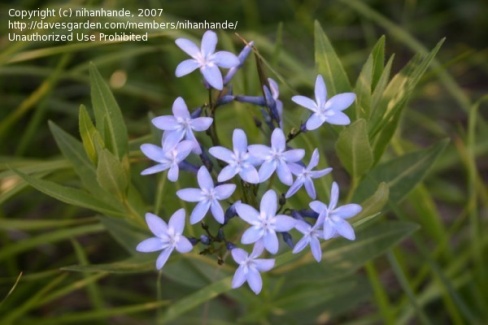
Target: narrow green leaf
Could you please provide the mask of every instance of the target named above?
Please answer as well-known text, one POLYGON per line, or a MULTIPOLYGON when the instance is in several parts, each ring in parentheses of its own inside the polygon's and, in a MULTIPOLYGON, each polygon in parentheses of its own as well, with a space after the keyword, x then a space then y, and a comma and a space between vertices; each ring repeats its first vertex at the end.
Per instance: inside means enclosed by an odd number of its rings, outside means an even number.
POLYGON ((94 125, 84 105, 80 105, 79 116, 79 129, 82 141, 85 151, 87 155, 94 164, 98 163, 97 162, 97 148, 104 148, 103 140, 100 134, 94 125))
POLYGON ((128 152, 128 137, 125 123, 119 107, 109 87, 104 80, 93 63, 91 63, 89 68, 90 72, 91 94, 93 108, 95 115, 96 126, 99 132, 104 138, 104 142, 107 147, 120 161, 128 152))
POLYGON ((128 176, 125 171, 121 163, 111 152, 106 149, 102 149, 99 153, 97 171, 96 169, 97 180, 100 186, 108 192, 114 195, 120 199, 120 200, 124 200, 129 183, 128 176))
POLYGON ((81 190, 57 184, 53 182, 40 179, 31 176, 20 172, 20 171, 15 170, 13 171, 33 187, 41 192, 65 203, 93 210, 105 214, 117 216, 123 216, 125 215, 123 211, 120 207, 113 206, 81 190))
POLYGON ((361 176, 371 168, 373 161, 373 156, 371 147, 368 138, 366 121, 364 119, 360 119, 343 129, 340 134, 335 146, 337 154, 343 165, 350 175, 354 178, 358 178, 361 176))
POLYGON ((155 270, 155 255, 147 254, 139 254, 138 256, 134 256, 122 261, 120 261, 104 264, 80 265, 74 265, 63 267, 62 266, 61 270, 77 272, 92 273, 104 272, 109 273, 121 274, 138 273, 151 271, 155 270))
POLYGON ((362 210, 358 215, 353 218, 356 220, 362 220, 363 218, 367 218, 381 212, 383 208, 388 201, 389 195, 389 190, 388 186, 385 182, 381 182, 378 187, 374 194, 361 203, 362 210))
POLYGON ((353 197, 353 201, 360 202, 369 196, 369 194, 377 188, 381 182, 385 182, 388 186, 390 190, 390 201, 397 203, 406 195, 422 180, 446 146, 450 140, 446 139, 426 149, 419 150, 402 156, 377 166, 369 172, 359 186, 353 197))
POLYGON ((149 237, 149 231, 145 232, 126 219, 112 218, 111 217, 99 216, 100 220, 112 237, 123 247, 132 255, 141 255, 135 249, 138 243, 145 239, 149 237))
POLYGON ((317 69, 317 72, 323 76, 327 87, 328 97, 338 93, 350 91, 351 87, 346 73, 343 66, 327 36, 324 32, 319 22, 315 20, 315 35, 314 39, 315 49, 315 61, 317 69))

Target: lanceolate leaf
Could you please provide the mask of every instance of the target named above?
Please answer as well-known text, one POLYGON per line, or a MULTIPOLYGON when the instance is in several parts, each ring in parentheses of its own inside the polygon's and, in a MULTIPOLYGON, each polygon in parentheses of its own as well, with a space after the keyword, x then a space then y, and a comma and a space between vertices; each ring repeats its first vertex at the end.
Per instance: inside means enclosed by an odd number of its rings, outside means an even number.
POLYGON ((101 187, 110 193, 122 200, 126 197, 127 188, 129 184, 128 175, 126 174, 121 162, 109 151, 106 149, 102 149, 99 153, 97 171, 96 170, 97 180, 101 187))
POLYGON ((324 77, 327 88, 329 98, 338 93, 350 91, 351 87, 348 78, 341 61, 338 57, 331 43, 322 28, 319 22, 315 20, 315 60, 318 73, 324 77))
POLYGON ((369 172, 359 186, 353 198, 353 202, 360 202, 369 196, 371 192, 375 190, 381 182, 385 182, 388 186, 390 190, 390 201, 397 203, 415 187, 424 177, 437 158, 447 145, 448 140, 446 139, 429 148, 416 151, 402 156, 377 166, 369 172))
POLYGON ((104 148, 103 140, 100 134, 94 125, 84 105, 81 105, 79 112, 79 129, 83 145, 86 153, 94 165, 97 163, 97 148, 104 148))
POLYGON ((372 166, 373 158, 372 150, 368 138, 366 122, 364 119, 359 119, 342 130, 336 143, 337 154, 345 168, 352 177, 357 178, 363 175, 372 166))
POLYGON ((96 126, 99 132, 104 138, 104 142, 107 148, 116 156, 121 160, 128 153, 128 139, 126 126, 119 107, 110 89, 98 71, 93 63, 90 63, 90 70, 91 94, 93 108, 95 115, 96 126))

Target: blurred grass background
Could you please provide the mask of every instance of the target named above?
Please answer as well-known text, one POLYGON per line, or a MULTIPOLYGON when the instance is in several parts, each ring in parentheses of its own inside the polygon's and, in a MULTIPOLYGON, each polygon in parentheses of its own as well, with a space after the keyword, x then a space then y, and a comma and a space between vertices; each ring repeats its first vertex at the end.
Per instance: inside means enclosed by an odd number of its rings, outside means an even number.
MULTIPOLYGON (((80 104, 90 104, 88 64, 92 60, 109 83, 123 112, 134 149, 149 132, 148 112, 158 115, 167 112, 176 96, 183 96, 191 107, 198 106, 206 95, 196 74, 178 79, 174 77, 174 68, 185 56, 174 44, 174 39, 181 36, 199 39, 203 31, 181 30, 149 31, 150 41, 143 43, 90 43, 68 44, 43 42, 15 43, 8 41, 8 8, 33 9, 48 7, 101 7, 110 9, 164 8, 164 16, 154 20, 239 21, 237 33, 248 41, 255 40, 257 48, 287 83, 281 85, 281 99, 290 106, 290 97, 299 92, 310 94, 314 79, 313 35, 315 19, 319 21, 342 59, 351 80, 355 80, 371 49, 381 35, 386 35, 386 58, 394 54, 393 72, 398 71, 413 55, 431 50, 441 38, 446 37, 435 64, 424 77, 406 111, 386 156, 391 157, 450 138, 451 142, 425 181, 413 191, 401 205, 389 208, 392 212, 386 217, 415 221, 423 227, 412 239, 362 269, 368 280, 364 285, 364 294, 351 309, 322 307, 326 313, 314 318, 317 323, 393 323, 470 324, 488 322, 488 281, 486 275, 487 240, 484 231, 487 225, 488 137, 486 102, 488 77, 488 3, 482 0, 414 1, 305 0, 177 1, 25 1, 0 3, 0 99, 0 244, 0 300, 7 295, 20 271, 26 272, 24 278, 31 285, 16 287, 17 294, 0 305, 0 314, 19 306, 25 309, 24 323, 42 316, 102 306, 99 290, 103 290, 103 300, 113 307, 131 304, 140 306, 139 312, 125 316, 112 316, 107 322, 115 324, 152 324, 153 311, 143 312, 158 306, 142 304, 154 297, 151 281, 140 281, 141 275, 90 275, 69 280, 62 301, 54 296, 42 303, 25 304, 33 294, 40 294, 51 285, 70 277, 56 269, 88 259, 93 264, 114 261, 124 256, 124 251, 99 227, 93 226, 70 243, 49 238, 49 231, 67 225, 89 223, 93 213, 60 203, 16 181, 7 168, 27 166, 42 172, 43 163, 60 164, 51 179, 70 182, 73 174, 59 159, 59 151, 47 126, 47 121, 52 120, 72 134, 78 134, 78 109, 80 104), (77 281, 85 281, 94 276, 100 277, 101 288, 93 286, 86 291, 75 290, 77 281), (38 238, 30 245, 17 245, 27 238, 38 238), (44 219, 57 221, 51 224, 43 223, 44 219)), ((241 93, 258 93, 254 64, 248 62, 234 87, 241 93)), ((220 32, 219 48, 241 50, 242 44, 232 31, 220 32)), ((225 301, 193 311, 195 318, 205 313, 206 308, 226 315, 225 301)), ((148 188, 143 197, 152 197, 148 188)))

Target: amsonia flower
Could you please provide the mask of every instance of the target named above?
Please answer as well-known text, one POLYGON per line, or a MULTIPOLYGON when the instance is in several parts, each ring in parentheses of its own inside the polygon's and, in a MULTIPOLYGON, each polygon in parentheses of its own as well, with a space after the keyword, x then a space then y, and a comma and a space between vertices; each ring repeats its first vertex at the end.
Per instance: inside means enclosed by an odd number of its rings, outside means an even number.
POLYGON ((318 228, 319 224, 318 222, 313 226, 302 220, 298 220, 295 228, 299 231, 304 235, 295 245, 293 249, 293 254, 297 253, 301 251, 309 244, 312 254, 318 263, 320 262, 322 257, 322 252, 319 239, 323 238, 323 230, 318 228))
POLYGON ((162 251, 156 261, 156 268, 161 269, 165 264, 174 249, 181 253, 186 253, 192 250, 193 246, 187 238, 182 235, 185 224, 185 213, 184 209, 178 209, 171 217, 168 224, 158 216, 151 213, 146 213, 145 219, 150 230, 156 236, 144 240, 137 245, 136 249, 137 251, 147 253, 162 250, 162 251))
POLYGON ((223 184, 215 187, 211 176, 206 167, 202 166, 198 171, 197 175, 197 179, 200 189, 194 188, 189 188, 180 190, 176 193, 179 198, 185 201, 192 202, 198 202, 193 211, 190 217, 190 223, 194 224, 202 220, 208 211, 210 209, 215 219, 222 224, 224 223, 224 212, 219 202, 221 200, 229 198, 235 190, 236 186, 235 184, 223 184))
POLYGON ((215 52, 216 45, 218 40, 215 32, 211 31, 206 31, 202 37, 201 48, 199 49, 197 45, 188 39, 178 38, 175 42, 177 46, 190 56, 192 57, 192 59, 188 59, 180 63, 177 67, 175 73, 177 77, 180 77, 190 73, 199 68, 202 74, 209 85, 218 90, 222 90, 223 84, 222 75, 218 67, 227 68, 231 68, 239 65, 240 62, 237 56, 227 51, 223 51, 215 52))
POLYGON ((330 201, 328 206, 320 201, 313 201, 309 203, 310 208, 319 214, 317 223, 323 225, 323 236, 326 241, 338 234, 350 240, 355 240, 355 235, 354 230, 350 224, 345 220, 358 214, 363 208, 357 204, 348 204, 338 207, 337 206, 339 194, 339 188, 336 182, 333 182, 331 190, 330 201))
POLYGON ((316 199, 316 193, 313 181, 313 179, 321 177, 331 172, 333 168, 328 168, 316 171, 311 170, 318 165, 319 158, 319 154, 318 149, 315 149, 313 153, 310 161, 307 167, 304 167, 298 164, 290 164, 289 166, 292 173, 297 176, 296 180, 292 185, 287 192, 285 197, 288 198, 294 194, 304 185, 306 190, 308 194, 312 199, 316 199))
POLYGON ((272 174, 276 170, 279 178, 281 182, 287 185, 291 185, 293 181, 292 174, 289 167, 289 163, 294 163, 301 160, 304 156, 305 152, 303 149, 294 149, 286 150, 286 139, 283 131, 279 128, 275 128, 271 137, 271 148, 265 145, 257 144, 249 146, 249 153, 256 158, 263 162, 259 170, 259 181, 262 182, 266 181, 272 174))
POLYGON ((291 217, 284 215, 276 215, 277 209, 277 196, 274 190, 268 190, 263 196, 260 205, 260 212, 259 212, 249 205, 241 203, 236 206, 236 210, 239 217, 251 225, 243 234, 241 240, 242 244, 249 244, 262 241, 266 250, 273 254, 277 253, 279 245, 278 238, 276 232, 282 232, 291 230, 296 225, 296 220, 291 217))
POLYGON ((270 88, 270 92, 267 88, 267 86, 263 86, 267 105, 270 108, 272 116, 278 123, 281 129, 283 125, 282 115, 283 117, 283 104, 281 100, 279 100, 279 88, 277 83, 273 79, 269 78, 268 79, 269 84, 270 88))
POLYGON ((338 94, 327 100, 327 91, 325 83, 322 76, 318 74, 315 84, 315 101, 309 98, 300 95, 292 97, 292 100, 296 103, 312 111, 313 113, 306 122, 306 126, 307 130, 313 130, 318 128, 325 122, 330 124, 343 125, 351 124, 348 116, 342 112, 344 110, 350 106, 355 100, 356 96, 354 93, 350 92, 338 94))
POLYGON ((179 168, 178 164, 184 160, 191 152, 193 147, 193 142, 186 140, 177 143, 176 139, 169 139, 172 141, 163 141, 162 148, 152 144, 144 144, 140 147, 142 152, 149 158, 157 162, 157 165, 147 168, 140 173, 143 175, 149 175, 169 169, 168 178, 170 181, 175 182, 178 178, 179 172, 179 168))
POLYGON ((237 174, 245 181, 249 183, 255 184, 259 183, 259 175, 255 167, 256 161, 250 155, 248 152, 247 139, 246 135, 242 129, 235 129, 233 133, 233 151, 221 146, 214 146, 209 149, 209 153, 218 159, 225 161, 228 165, 222 169, 218 176, 218 181, 223 182, 232 178, 237 174))
POLYGON ((172 108, 173 115, 160 116, 152 119, 153 126, 165 131, 163 137, 163 141, 177 142, 184 138, 187 140, 192 141, 193 145, 193 151, 198 154, 202 152, 199 144, 192 131, 204 131, 208 129, 212 123, 213 119, 209 117, 200 117, 192 118, 185 102, 180 96, 174 102, 172 108))
POLYGON ((254 246, 252 253, 249 255, 247 252, 240 248, 234 248, 230 251, 235 262, 239 264, 239 266, 236 271, 232 280, 232 288, 238 288, 247 281, 251 289, 255 294, 259 294, 262 288, 262 279, 260 273, 268 271, 274 267, 275 261, 274 259, 257 259, 262 253, 264 249, 262 244, 258 243, 254 246))

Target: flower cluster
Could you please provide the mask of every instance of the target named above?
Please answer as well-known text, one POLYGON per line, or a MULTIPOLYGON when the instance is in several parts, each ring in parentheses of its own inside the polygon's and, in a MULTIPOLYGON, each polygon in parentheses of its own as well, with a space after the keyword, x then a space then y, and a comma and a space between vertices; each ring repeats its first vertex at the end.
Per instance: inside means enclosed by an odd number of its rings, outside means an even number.
MULTIPOLYGON (((148 213, 145 220, 154 236, 141 242, 136 249, 141 252, 162 251, 156 262, 157 269, 161 269, 175 249, 180 253, 189 252, 193 246, 200 244, 206 247, 200 254, 215 253, 217 244, 231 251, 231 256, 238 265, 231 286, 236 289, 246 282, 257 295, 262 289, 262 279, 260 273, 268 271, 275 266, 274 258, 259 258, 266 251, 269 256, 280 251, 280 234, 285 243, 293 247, 293 253, 299 253, 309 245, 313 257, 320 263, 322 256, 321 241, 341 236, 350 240, 355 240, 354 230, 347 220, 361 212, 361 206, 357 204, 338 206, 339 190, 337 183, 333 182, 328 204, 318 200, 314 181, 330 173, 332 168, 317 169, 320 153, 318 147, 314 150, 307 165, 304 161, 306 154, 304 149, 291 147, 288 143, 294 138, 285 135, 283 124, 283 104, 279 97, 278 83, 269 78, 263 88, 263 96, 233 95, 230 82, 253 48, 253 43, 248 43, 238 56, 226 51, 215 52, 218 36, 212 31, 207 31, 203 36, 200 48, 190 40, 180 38, 176 40, 176 45, 192 58, 180 63, 176 69, 176 76, 180 77, 199 69, 210 95, 217 93, 216 100, 190 112, 181 96, 175 100, 172 107, 172 115, 159 116, 152 120, 153 125, 163 131, 161 147, 151 144, 142 144, 141 151, 157 164, 142 171, 146 175, 168 170, 167 177, 172 182, 178 181, 179 169, 196 173, 198 187, 180 189, 176 193, 179 199, 196 204, 190 214, 188 222, 192 225, 200 223, 206 233, 197 238, 188 238, 183 235, 186 212, 182 209, 176 211, 167 223, 154 214, 148 213), (245 131, 237 127, 232 134, 232 149, 221 146, 216 134, 212 129, 218 107, 235 101, 261 106, 264 121, 268 128, 268 141, 264 144, 249 144, 245 131), (237 239, 226 233, 226 227, 236 216, 249 225, 243 232, 239 243, 253 246, 251 254, 234 244, 237 239), (287 207, 287 200, 303 188, 310 198, 309 208, 299 208, 287 207), (196 133, 203 131, 210 136, 213 146, 206 148, 198 141, 196 133), (279 195, 272 185, 276 178, 289 189, 279 195), (216 236, 210 232, 208 214, 216 221, 218 229, 216 236), (187 160, 193 154, 199 158, 200 166, 196 166, 187 160), (293 245, 292 233, 302 236, 293 245), (229 69, 224 78, 219 68, 229 69)), ((356 100, 353 93, 338 94, 328 99, 326 86, 322 76, 318 75, 315 84, 315 100, 302 96, 293 96, 292 101, 312 112, 298 133, 314 130, 326 123, 340 125, 350 124, 348 116, 342 112, 356 100)))

